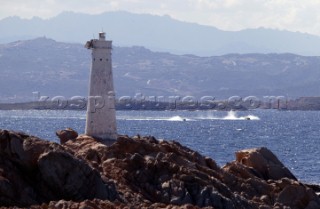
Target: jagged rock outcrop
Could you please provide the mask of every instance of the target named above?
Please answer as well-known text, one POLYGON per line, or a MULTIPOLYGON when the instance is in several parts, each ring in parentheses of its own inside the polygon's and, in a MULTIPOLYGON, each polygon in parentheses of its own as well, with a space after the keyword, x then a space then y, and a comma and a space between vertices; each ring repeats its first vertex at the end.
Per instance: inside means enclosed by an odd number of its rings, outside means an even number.
POLYGON ((120 136, 116 142, 109 146, 100 143, 88 136, 82 135, 72 140, 67 140, 62 145, 42 140, 32 136, 3 130, 0 134, 0 205, 39 208, 123 208, 127 206, 133 208, 205 208, 224 209, 287 208, 298 209, 303 208, 312 209, 320 208, 320 200, 312 187, 298 182, 291 172, 266 148, 239 151, 236 155, 236 160, 221 168, 213 160, 202 155, 173 141, 157 140, 153 137, 134 137, 120 136))
POLYGON ((64 144, 65 142, 69 140, 76 139, 78 137, 78 133, 74 130, 70 128, 65 128, 67 129, 57 131, 56 134, 60 140, 60 144, 64 144))
POLYGON ((262 147, 263 148, 243 150, 236 152, 236 161, 239 162, 244 165, 255 170, 256 171, 255 175, 266 180, 271 179, 277 180, 283 178, 289 178, 295 180, 297 180, 295 176, 290 172, 288 168, 285 167, 271 151, 266 148, 262 147))
POLYGON ((91 167, 83 160, 75 157, 63 147, 58 144, 42 140, 38 138, 19 133, 16 133, 4 130, 0 132, 0 205, 5 206, 20 206, 20 207, 43 203, 62 199, 69 200, 82 201, 88 199, 98 198, 104 200, 114 200, 117 194, 115 188, 103 181, 99 173, 91 167))

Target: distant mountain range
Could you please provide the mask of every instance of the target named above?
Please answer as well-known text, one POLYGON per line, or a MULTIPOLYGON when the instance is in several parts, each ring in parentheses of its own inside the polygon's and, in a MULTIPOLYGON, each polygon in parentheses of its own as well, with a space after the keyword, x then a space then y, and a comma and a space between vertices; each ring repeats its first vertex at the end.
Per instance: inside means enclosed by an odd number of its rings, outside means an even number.
MULTIPOLYGON (((191 55, 176 55, 168 53, 154 52, 142 47, 113 47, 113 66, 116 92, 116 96, 133 96, 139 93, 149 96, 194 96, 198 98, 204 96, 210 96, 218 98, 227 98, 231 96, 256 96, 261 98, 265 96, 285 96, 289 97, 310 96, 318 96, 320 92, 320 57, 309 57, 290 54, 232 54, 220 56, 202 57, 191 55)), ((85 49, 83 44, 74 44, 59 42, 45 38, 39 38, 31 40, 19 41, 0 45, 0 102, 14 102, 31 100, 33 96, 32 92, 38 91, 42 95, 51 97, 60 95, 69 98, 73 96, 86 96, 88 91, 88 81, 90 69, 90 50, 85 49)))
POLYGON ((200 56, 209 56, 233 53, 291 53, 303 55, 309 55, 320 56, 320 37, 312 35, 296 32, 283 31, 263 28, 245 30, 233 32, 220 30, 214 27, 178 21, 173 19, 168 16, 157 16, 145 14, 134 14, 126 12, 108 12, 98 15, 92 15, 68 12, 64 12, 57 16, 49 19, 41 19, 36 17, 31 19, 22 19, 18 17, 10 17, 0 20, 0 43, 8 43, 12 41, 29 39, 44 36, 58 41, 76 43, 83 43, 97 35, 97 32, 104 30, 116 46, 143 46, 154 51, 168 52, 178 54, 192 54, 200 56))

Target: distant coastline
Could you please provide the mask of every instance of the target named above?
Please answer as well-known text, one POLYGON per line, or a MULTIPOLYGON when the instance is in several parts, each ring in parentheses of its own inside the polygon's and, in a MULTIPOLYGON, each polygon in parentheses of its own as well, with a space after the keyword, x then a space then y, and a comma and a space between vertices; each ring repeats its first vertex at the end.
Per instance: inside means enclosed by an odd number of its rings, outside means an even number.
MULTIPOLYGON (((166 110, 215 110, 225 111, 236 110, 243 111, 251 109, 268 109, 291 110, 305 110, 320 111, 320 97, 299 97, 301 98, 284 101, 278 101, 260 102, 258 106, 254 107, 250 107, 249 104, 244 102, 239 104, 231 103, 226 100, 221 100, 206 104, 201 104, 197 102, 164 102, 144 101, 140 101, 134 100, 123 102, 117 100, 116 105, 116 110, 153 110, 157 111, 166 110)), ((87 110, 87 105, 85 101, 77 102, 75 101, 71 104, 66 101, 32 101, 30 102, 8 103, 0 103, 0 110, 69 110, 87 110)))

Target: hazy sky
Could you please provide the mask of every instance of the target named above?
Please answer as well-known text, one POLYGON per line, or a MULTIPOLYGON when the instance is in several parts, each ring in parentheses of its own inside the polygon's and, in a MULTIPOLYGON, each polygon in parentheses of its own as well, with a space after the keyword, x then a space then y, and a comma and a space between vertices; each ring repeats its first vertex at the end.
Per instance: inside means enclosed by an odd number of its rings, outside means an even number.
POLYGON ((189 22, 196 22, 200 24, 216 26, 221 29, 228 30, 238 30, 246 28, 254 28, 261 27, 283 29, 310 33, 320 35, 320 0, 224 0, 0 0, 0 19, 10 16, 19 16, 25 18, 29 18, 36 16, 47 18, 55 16, 63 11, 71 11, 85 13, 96 14, 108 11, 115 11, 119 10, 137 13, 145 13, 161 15, 168 15, 176 19, 189 22))

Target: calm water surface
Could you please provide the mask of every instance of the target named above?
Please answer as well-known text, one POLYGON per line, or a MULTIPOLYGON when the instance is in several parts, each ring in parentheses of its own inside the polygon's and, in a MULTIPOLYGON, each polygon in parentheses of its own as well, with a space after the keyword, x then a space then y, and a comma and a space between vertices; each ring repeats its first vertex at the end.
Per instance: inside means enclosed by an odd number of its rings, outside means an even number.
MULTIPOLYGON (((117 111, 117 117, 118 133, 132 136, 137 134, 144 135, 152 135, 159 139, 175 140, 201 153, 214 159, 219 165, 223 165, 227 162, 234 160, 234 152, 243 149, 265 146, 275 153, 282 162, 302 181, 313 183, 320 183, 319 175, 320 167, 320 159, 319 126, 320 112, 314 111, 288 111, 266 110, 256 110, 255 111, 233 112, 196 111, 117 111), (247 120, 248 116, 251 120, 247 120)), ((85 123, 85 111, 49 110, 41 110, 17 111, 0 111, 0 128, 4 129, 19 130, 46 139, 53 141, 58 141, 54 131, 70 127, 83 134, 85 123)))

